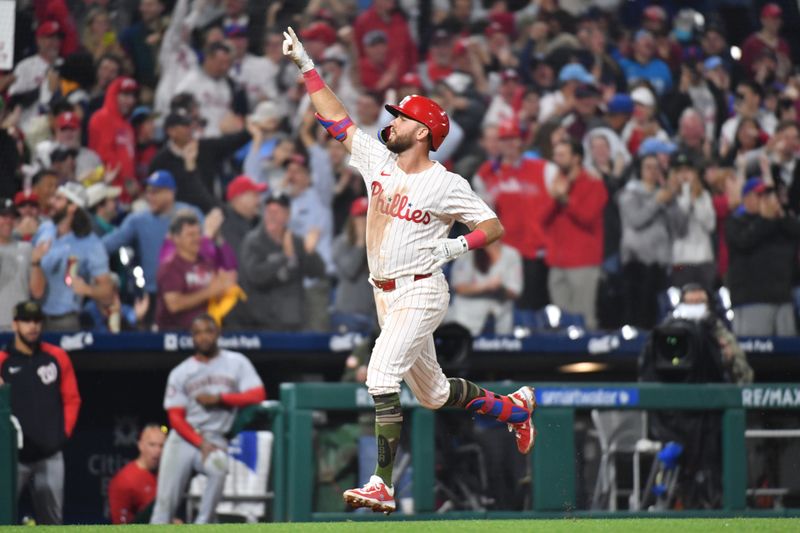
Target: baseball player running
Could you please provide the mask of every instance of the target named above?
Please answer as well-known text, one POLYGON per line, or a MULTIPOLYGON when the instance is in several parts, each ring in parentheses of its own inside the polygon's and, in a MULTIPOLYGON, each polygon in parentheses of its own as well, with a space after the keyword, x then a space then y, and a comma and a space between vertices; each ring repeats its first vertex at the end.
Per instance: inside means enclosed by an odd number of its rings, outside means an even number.
POLYGON ((196 523, 210 523, 221 496, 227 471, 227 440, 225 436, 234 422, 237 408, 262 402, 266 397, 263 385, 251 362, 243 354, 218 348, 219 328, 211 316, 202 313, 191 322, 191 333, 196 353, 182 362, 170 372, 163 405, 168 414, 171 430, 164 446, 160 465, 154 510, 151 519, 152 524, 171 523, 193 470, 205 474, 208 479, 201 501, 196 523))
POLYGON ((535 435, 531 415, 535 407, 533 388, 525 386, 509 396, 498 395, 461 378, 446 378, 437 362, 432 334, 445 316, 449 301, 448 285, 441 271, 442 265, 473 249, 482 247, 502 237, 503 229, 495 214, 472 190, 463 178, 446 170, 428 157, 429 151, 438 149, 449 130, 449 119, 441 107, 426 97, 411 94, 396 105, 385 106, 395 119, 373 139, 355 126, 341 103, 321 78, 292 28, 284 32, 283 53, 291 58, 302 72, 307 90, 320 122, 351 153, 350 164, 360 171, 365 180, 369 196, 367 223, 367 249, 369 266, 381 331, 374 347, 368 368, 367 385, 376 408, 377 469, 364 487, 344 491, 344 500, 352 507, 367 507, 387 514, 395 510, 392 482, 392 470, 403 419, 399 395, 401 381, 405 381, 422 405, 431 409, 454 406, 494 416, 515 432, 519 452, 528 453, 533 446, 535 435), (446 238, 455 220, 466 224, 472 232, 454 239, 446 238))

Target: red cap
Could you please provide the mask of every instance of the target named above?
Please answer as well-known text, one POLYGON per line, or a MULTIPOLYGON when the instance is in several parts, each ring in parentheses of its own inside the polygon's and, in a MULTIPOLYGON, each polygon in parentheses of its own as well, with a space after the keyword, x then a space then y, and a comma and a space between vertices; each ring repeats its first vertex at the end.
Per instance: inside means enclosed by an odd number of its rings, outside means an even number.
POLYGON ((764 5, 762 9, 760 14, 761 18, 778 18, 782 17, 783 12, 780 6, 774 3, 769 3, 764 5))
POLYGON ((318 40, 322 41, 329 46, 335 43, 337 39, 337 34, 335 28, 324 22, 317 22, 312 24, 307 28, 301 32, 300 37, 305 40, 318 40))
POLYGON ((125 77, 127 78, 123 78, 119 86, 119 92, 126 93, 134 93, 138 91, 138 83, 134 79, 125 77))
POLYGON ((57 116, 56 121, 56 127, 59 129, 80 129, 80 121, 76 113, 72 112, 62 112, 57 116))
POLYGON ((422 89, 422 84, 420 76, 412 72, 408 72, 400 78, 399 85, 402 86, 412 86, 418 89, 422 89))
POLYGON ((495 28, 491 34, 487 33, 488 37, 497 33, 497 28, 499 28, 499 32, 503 33, 509 37, 509 39, 513 39, 516 34, 516 25, 513 13, 503 12, 498 12, 489 16, 490 23, 486 30, 488 32, 490 28, 495 28))
POLYGON ((249 192, 255 192, 262 193, 267 190, 267 185, 262 183, 258 183, 252 180, 249 176, 243 175, 239 175, 229 183, 226 190, 226 194, 228 201, 230 201, 242 194, 249 192))
POLYGON ((660 6, 648 6, 643 13, 644 18, 652 20, 661 21, 666 21, 667 17, 666 11, 660 6))
POLYGON ((367 214, 369 203, 368 197, 360 197, 352 202, 350 209, 350 216, 363 216, 367 214))
POLYGON ((498 127, 498 137, 501 139, 517 138, 521 138, 522 134, 520 129, 518 125, 515 121, 508 121, 501 123, 498 127))
POLYGON ((503 27, 500 23, 495 21, 489 24, 484 31, 486 37, 491 37, 499 33, 504 33, 503 27))
POLYGON ((37 38, 40 37, 61 36, 62 32, 59 23, 55 21, 45 21, 39 25, 37 29, 35 34, 37 38))
POLYGON ((508 68, 502 71, 501 76, 501 82, 512 81, 519 81, 519 75, 516 70, 508 68))
POLYGON ((18 207, 24 204, 30 203, 38 205, 39 201, 38 195, 32 191, 28 190, 28 191, 23 190, 16 193, 14 197, 14 205, 18 207))

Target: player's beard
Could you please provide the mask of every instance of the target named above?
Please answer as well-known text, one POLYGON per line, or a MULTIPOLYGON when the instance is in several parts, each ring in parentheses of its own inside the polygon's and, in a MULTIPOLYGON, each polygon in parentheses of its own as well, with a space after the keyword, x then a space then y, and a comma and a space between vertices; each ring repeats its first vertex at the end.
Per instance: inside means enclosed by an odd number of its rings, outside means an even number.
POLYGON ((19 340, 23 344, 34 353, 38 351, 41 339, 41 334, 33 335, 25 335, 19 332, 18 336, 19 340))
POLYGON ((216 356, 219 351, 217 342, 215 341, 204 346, 197 346, 196 349, 199 355, 210 358, 216 356))
POLYGON ((395 130, 395 136, 386 141, 386 148, 396 154, 400 154, 411 148, 413 145, 413 132, 401 137, 395 130))
POLYGON ((52 222, 56 226, 67 217, 68 213, 68 206, 60 210, 53 213, 51 217, 52 222))

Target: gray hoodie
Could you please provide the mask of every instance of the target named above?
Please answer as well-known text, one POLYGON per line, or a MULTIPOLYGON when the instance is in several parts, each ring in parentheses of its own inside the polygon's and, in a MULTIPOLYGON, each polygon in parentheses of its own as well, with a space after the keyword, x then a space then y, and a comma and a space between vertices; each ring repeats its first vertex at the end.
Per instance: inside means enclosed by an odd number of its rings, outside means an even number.
POLYGON ((640 180, 635 179, 628 182, 618 196, 622 227, 621 256, 623 263, 638 261, 645 264, 658 264, 666 266, 672 262, 672 249, 674 239, 686 232, 687 214, 679 208, 675 200, 663 205, 656 200, 658 188, 648 191, 640 180))

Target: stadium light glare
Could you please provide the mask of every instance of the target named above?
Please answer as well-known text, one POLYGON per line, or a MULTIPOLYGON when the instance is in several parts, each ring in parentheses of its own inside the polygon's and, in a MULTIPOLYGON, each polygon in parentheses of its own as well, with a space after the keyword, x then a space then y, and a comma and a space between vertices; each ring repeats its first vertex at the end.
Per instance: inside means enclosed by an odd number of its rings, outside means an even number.
POLYGON ((742 52, 740 48, 736 46, 732 46, 730 49, 730 54, 733 59, 737 61, 741 59, 742 53, 742 52))
POLYGON ((586 373, 597 372, 606 370, 609 366, 607 363, 589 362, 583 362, 573 363, 560 366, 557 370, 561 373, 586 373))

